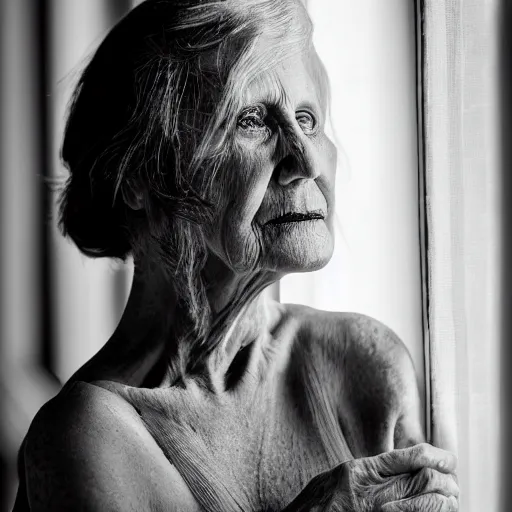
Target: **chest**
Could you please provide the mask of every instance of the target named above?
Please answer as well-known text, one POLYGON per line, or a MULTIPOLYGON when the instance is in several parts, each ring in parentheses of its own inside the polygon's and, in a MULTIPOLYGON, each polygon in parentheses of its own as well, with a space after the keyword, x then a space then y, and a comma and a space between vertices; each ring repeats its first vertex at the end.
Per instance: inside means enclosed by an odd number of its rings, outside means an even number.
MULTIPOLYGON (((196 499, 207 510, 229 512, 238 510, 249 511, 281 511, 305 486, 312 477, 332 467, 333 463, 329 458, 321 432, 314 417, 290 402, 282 392, 265 390, 257 394, 234 399, 198 399, 184 394, 178 395, 155 411, 143 411, 142 418, 146 426, 170 462, 175 466, 196 499)), ((338 462, 350 457, 348 454, 340 454, 338 462)))

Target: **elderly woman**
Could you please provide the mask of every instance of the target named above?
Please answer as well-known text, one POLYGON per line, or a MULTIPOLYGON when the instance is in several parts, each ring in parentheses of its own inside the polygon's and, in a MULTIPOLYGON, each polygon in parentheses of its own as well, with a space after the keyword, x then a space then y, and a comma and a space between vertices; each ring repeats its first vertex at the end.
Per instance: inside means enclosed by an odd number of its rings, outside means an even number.
POLYGON ((287 273, 314 271, 328 263, 333 250, 335 147, 324 132, 328 98, 327 77, 311 42, 311 22, 299 0, 147 0, 125 17, 106 37, 82 76, 72 102, 63 145, 63 158, 71 173, 61 201, 61 227, 84 254, 95 257, 135 258, 133 286, 123 317, 111 339, 35 417, 20 453, 20 486, 15 510, 52 511, 308 511, 456 511, 455 456, 423 443, 416 378, 409 355, 394 333, 373 319, 361 315, 326 312, 272 301, 264 290, 287 273))

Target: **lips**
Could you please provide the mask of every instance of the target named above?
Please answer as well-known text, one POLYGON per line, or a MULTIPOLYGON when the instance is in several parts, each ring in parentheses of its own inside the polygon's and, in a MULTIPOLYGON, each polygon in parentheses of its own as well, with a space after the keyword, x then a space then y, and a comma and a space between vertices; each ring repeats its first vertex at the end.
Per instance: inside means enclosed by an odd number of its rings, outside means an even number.
POLYGON ((304 213, 294 212, 289 212, 283 215, 270 220, 271 221, 266 222, 266 225, 276 225, 288 223, 301 222, 324 219, 325 217, 324 213, 319 210, 317 211, 312 211, 304 213))

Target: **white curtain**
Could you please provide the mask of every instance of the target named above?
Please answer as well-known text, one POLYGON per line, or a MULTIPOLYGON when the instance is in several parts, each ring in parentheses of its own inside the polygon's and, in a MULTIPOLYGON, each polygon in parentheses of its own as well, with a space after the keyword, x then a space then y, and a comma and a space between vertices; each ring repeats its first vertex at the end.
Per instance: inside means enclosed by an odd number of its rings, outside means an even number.
POLYGON ((498 79, 497 74, 497 0, 426 0, 424 15, 423 80, 425 134, 425 177, 428 231, 427 242, 428 254, 429 336, 427 343, 430 367, 430 422, 432 439, 435 444, 456 451, 459 457, 459 481, 461 489, 461 510, 465 512, 495 512, 498 506, 499 372, 500 281, 500 215, 497 106, 498 79))

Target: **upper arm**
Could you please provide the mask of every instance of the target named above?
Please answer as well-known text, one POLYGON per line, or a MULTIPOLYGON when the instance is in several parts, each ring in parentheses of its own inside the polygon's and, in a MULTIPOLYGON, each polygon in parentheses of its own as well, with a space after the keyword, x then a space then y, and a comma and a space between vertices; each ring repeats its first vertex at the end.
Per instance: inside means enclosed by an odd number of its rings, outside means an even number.
POLYGON ((363 431, 367 454, 375 454, 392 449, 409 446, 425 441, 421 421, 420 400, 416 373, 409 353, 405 345, 393 331, 377 320, 360 314, 344 316, 345 354, 345 386, 348 391, 348 398, 359 421, 359 428, 363 431))
POLYGON ((27 490, 31 511, 62 511, 79 509, 84 511, 109 510, 115 511, 174 510, 192 510, 182 506, 189 501, 184 488, 180 486, 179 475, 158 450, 156 446, 151 445, 152 438, 137 423, 128 406, 112 393, 84 383, 77 383, 56 399, 42 408, 31 425, 25 446, 26 478, 27 490))

